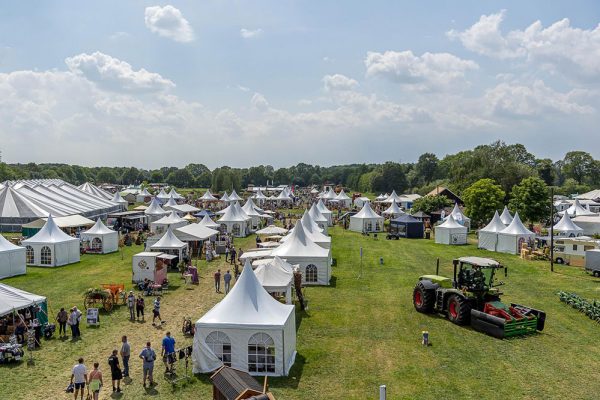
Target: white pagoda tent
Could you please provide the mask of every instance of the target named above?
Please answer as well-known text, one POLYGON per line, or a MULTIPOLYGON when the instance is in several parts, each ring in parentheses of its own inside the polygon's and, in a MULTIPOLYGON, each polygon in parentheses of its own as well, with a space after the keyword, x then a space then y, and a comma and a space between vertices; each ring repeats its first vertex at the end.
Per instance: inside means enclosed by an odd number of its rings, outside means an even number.
POLYGON ((220 201, 227 203, 230 201, 229 196, 227 193, 227 191, 226 190, 220 198, 220 201))
POLYGON ((211 193, 209 189, 207 189, 207 190, 199 199, 199 200, 207 202, 212 201, 216 201, 220 200, 218 199, 211 193))
POLYGON ((221 217, 218 222, 222 227, 225 226, 226 232, 236 237, 246 237, 248 234, 250 229, 251 219, 241 208, 237 201, 232 203, 230 207, 227 208, 225 213, 221 217))
POLYGON ((392 193, 383 200, 381 201, 384 203, 386 203, 390 204, 394 202, 399 203, 401 203, 402 200, 400 196, 398 196, 394 189, 392 192, 392 193))
POLYGON ((217 230, 220 228, 220 224, 217 223, 212 220, 209 215, 205 215, 201 221, 198 224, 205 226, 212 229, 217 230))
POLYGON ((506 228, 499 215, 497 211, 496 211, 491 221, 483 228, 478 231, 478 248, 492 251, 496 251, 497 241, 498 243, 498 233, 506 228))
POLYGON ((169 214, 155 221, 150 224, 150 228, 151 232, 158 234, 164 233, 168 228, 175 229, 187 225, 188 221, 178 216, 175 211, 171 211, 169 214))
POLYGON ((184 198, 184 197, 180 195, 180 194, 176 192, 175 188, 171 188, 171 189, 168 195, 170 196, 168 197, 172 197, 176 200, 183 200, 184 198))
POLYGON ((389 207, 382 213, 385 216, 387 216, 392 219, 397 217, 403 214, 405 214, 405 212, 403 212, 395 201, 393 201, 389 207))
POLYGON ((383 230, 384 221, 383 217, 374 212, 369 203, 364 203, 363 207, 359 212, 354 215, 350 216, 349 230, 357 232, 363 232, 367 233, 374 232, 379 232, 383 230))
POLYGON ((147 218, 148 225, 151 225, 152 223, 169 214, 170 213, 162 208, 158 199, 154 198, 151 202, 149 206, 144 212, 147 218))
POLYGON ((243 199, 236 193, 235 188, 228 197, 230 202, 237 201, 242 201, 243 199))
POLYGON ((589 200, 599 200, 600 198, 600 189, 596 189, 576 196, 576 199, 589 200))
POLYGON ((500 214, 500 219, 502 223, 506 226, 510 225, 513 219, 513 217, 510 213, 507 207, 508 206, 505 206, 501 215, 500 214))
POLYGON ((337 196, 335 192, 332 188, 328 188, 330 189, 326 192, 321 195, 323 196, 320 196, 322 200, 327 201, 334 200, 336 197, 337 196))
POLYGON ((321 214, 316 205, 317 204, 313 204, 309 210, 309 215, 310 213, 311 218, 323 231, 326 235, 328 232, 328 222, 327 217, 326 217, 322 214, 321 214))
POLYGON ((119 236, 118 232, 107 227, 99 217, 95 224, 89 229, 81 233, 80 235, 82 242, 89 242, 88 248, 90 252, 104 254, 110 253, 118 251, 118 246, 119 236))
MULTIPOLYGON (((459 225, 465 226, 469 231, 470 227, 471 219, 464 214, 460 209, 457 203, 455 203, 455 205, 453 209, 450 214, 459 225)), ((449 218, 447 216, 445 219, 449 218)))
POLYGON ((284 295, 286 300, 286 304, 292 304, 292 294, 293 272, 281 266, 281 263, 286 263, 278 257, 277 257, 269 263, 260 265, 254 270, 254 272, 259 282, 267 292, 273 295, 278 294, 284 295))
POLYGON ((573 217, 588 216, 592 216, 599 215, 582 206, 578 199, 576 199, 574 203, 567 210, 559 212, 560 213, 557 214, 562 215, 566 213, 570 216, 573 217))
POLYGON ((527 229, 523 224, 517 212, 516 212, 510 225, 498 233, 498 238, 497 251, 500 252, 515 254, 519 254, 523 243, 526 241, 534 238, 535 234, 527 229))
MULTIPOLYGON (((300 220, 304 228, 305 233, 307 238, 311 240, 320 246, 327 249, 331 249, 331 237, 322 233, 322 229, 314 222, 306 210, 305 211, 303 216, 300 220)), ((289 239, 291 234, 280 239, 280 243, 283 243, 289 239)))
POLYGON ((369 203, 370 201, 370 199, 368 197, 362 196, 354 199, 354 203, 353 201, 354 206, 361 208, 363 207, 365 203, 369 203))
POLYGON ((168 210, 172 209, 173 206, 177 206, 178 204, 173 195, 174 194, 169 194, 169 198, 167 202, 163 205, 164 210, 168 210))
POLYGON ((180 261, 187 253, 188 246, 185 242, 181 241, 173 232, 173 228, 169 227, 164 235, 155 243, 150 246, 150 251, 154 252, 158 252, 178 256, 180 261))
POLYGON ((199 242, 207 240, 216 236, 219 232, 215 229, 199 223, 194 223, 178 228, 176 228, 173 232, 178 239, 184 242, 199 242))
POLYGON ((267 199, 267 195, 266 197, 262 192, 260 188, 258 188, 257 192, 251 197, 255 199, 257 204, 262 206, 267 199))
POLYGON ((269 253, 273 257, 278 256, 283 259, 292 264, 298 264, 299 268, 302 273, 302 279, 305 284, 324 285, 328 285, 331 278, 331 250, 323 248, 311 240, 306 234, 303 224, 299 221, 295 225, 286 241, 269 253))
POLYGON ((248 198, 242 209, 251 219, 251 229, 254 230, 258 229, 260 225, 261 219, 265 217, 259 211, 254 203, 251 198, 248 198))
POLYGON ((163 203, 167 202, 170 196, 164 191, 164 188, 161 188, 160 192, 156 195, 156 198, 162 203, 163 203))
POLYGON ((0 235, 0 279, 20 275, 26 274, 26 248, 15 245, 7 240, 3 235, 0 235))
POLYGON ((249 373, 253 375, 286 376, 294 363, 296 355, 296 339, 295 306, 283 304, 273 298, 261 285, 248 261, 245 265, 239 278, 229 293, 218 303, 196 322, 192 360, 194 373, 210 373, 223 364, 249 373))
POLYGON ((123 199, 119 192, 115 192, 115 193, 111 201, 121 206, 124 210, 126 209, 128 204, 127 200, 123 199))
POLYGON ((80 261, 80 248, 79 239, 70 236, 61 230, 54 221, 53 217, 49 215, 48 219, 40 231, 30 238, 22 242, 26 247, 26 261, 28 265, 47 267, 52 267, 65 265, 78 262, 80 261))
POLYGON ((446 220, 442 224, 435 226, 435 243, 450 245, 462 245, 467 243, 467 228, 464 226, 456 222, 452 214, 450 214, 446 220))
POLYGON ((136 194, 136 202, 140 203, 147 202, 148 197, 149 198, 151 199, 152 198, 152 194, 148 192, 149 191, 145 188, 136 194))
POLYGON ((320 200, 316 203, 317 210, 327 219, 328 226, 333 226, 333 224, 332 211, 327 208, 323 202, 322 199, 318 199, 320 200))
POLYGON ((571 219, 568 213, 564 213, 561 219, 558 223, 553 226, 553 231, 555 236, 574 237, 583 235, 583 229, 575 224, 571 219))
POLYGON ((347 195, 346 194, 343 189, 342 189, 338 195, 336 196, 334 200, 338 201, 340 205, 344 208, 350 208, 352 205, 352 199, 347 195))

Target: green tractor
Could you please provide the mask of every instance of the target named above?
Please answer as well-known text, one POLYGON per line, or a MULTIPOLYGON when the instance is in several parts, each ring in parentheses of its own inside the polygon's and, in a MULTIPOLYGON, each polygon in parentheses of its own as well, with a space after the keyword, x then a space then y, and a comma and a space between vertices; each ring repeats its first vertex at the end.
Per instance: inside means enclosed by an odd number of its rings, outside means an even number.
POLYGON ((421 276, 413 292, 413 303, 416 310, 422 313, 431 313, 435 312, 446 315, 451 322, 460 325, 470 324, 476 330, 498 338, 503 338, 528 334, 543 330, 546 316, 545 312, 516 304, 507 305, 500 301, 501 292, 497 288, 505 283, 495 281, 496 271, 504 269, 505 278, 508 270, 493 259, 474 257, 463 257, 453 260, 454 270, 453 279, 437 275, 427 275, 421 276))

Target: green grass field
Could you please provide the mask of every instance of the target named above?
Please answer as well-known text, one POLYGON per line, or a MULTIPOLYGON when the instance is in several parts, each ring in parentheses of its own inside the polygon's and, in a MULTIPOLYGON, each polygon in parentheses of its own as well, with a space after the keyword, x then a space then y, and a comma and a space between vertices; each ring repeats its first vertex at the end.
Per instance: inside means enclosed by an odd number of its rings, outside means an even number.
MULTIPOLYGON (((524 261, 515 256, 480 251, 473 245, 455 247, 439 245, 423 240, 385 241, 335 228, 330 230, 333 237, 333 256, 337 259, 331 287, 311 287, 306 290, 310 308, 304 314, 297 310, 297 359, 289 377, 269 380, 271 388, 278 399, 377 399, 379 384, 387 384, 389 399, 591 399, 599 397, 600 383, 596 376, 600 356, 598 324, 558 301, 556 291, 573 291, 587 298, 600 299, 600 280, 588 276, 580 269, 560 266, 551 274, 547 263, 524 261), (412 307, 412 289, 419 275, 434 272, 436 259, 440 258, 442 274, 451 274, 451 259, 464 255, 491 256, 509 267, 504 299, 544 310, 548 314, 545 332, 528 337, 498 340, 467 328, 453 325, 441 317, 417 314, 412 307), (432 346, 426 348, 420 345, 421 330, 429 330, 432 346), (365 249, 361 278, 359 248, 365 249), (384 258, 384 266, 379 265, 379 257, 384 258)), ((96 329, 83 327, 83 340, 74 343, 53 338, 34 354, 35 362, 0 367, 0 399, 72 398, 63 393, 76 358, 83 355, 88 365, 99 360, 102 370, 108 371, 106 360, 122 334, 130 335, 134 352, 139 352, 145 340, 152 340, 156 348, 166 329, 172 330, 179 343, 191 342, 179 333, 182 319, 186 314, 196 320, 223 296, 214 293, 210 276, 217 267, 226 267, 221 260, 208 264, 200 261, 201 285, 191 288, 184 287, 175 273, 170 276, 174 288, 164 298, 163 315, 168 324, 161 330, 148 323, 130 323, 124 306, 101 318, 101 326, 96 329)), ((131 277, 131 256, 142 249, 134 246, 119 253, 103 256, 85 255, 79 264, 52 269, 29 268, 26 276, 2 280, 8 284, 47 296, 53 314, 62 306, 82 305, 82 293, 86 288, 109 282, 129 282, 131 277)), ((160 375, 155 391, 144 391, 141 385, 141 364, 133 359, 132 382, 126 383, 122 398, 136 399, 151 396, 162 399, 210 399, 211 388, 206 376, 196 376, 189 383, 172 386, 160 375)), ((238 247, 254 247, 251 238, 235 241, 238 247)), ((102 398, 110 398, 109 390, 103 389, 102 398)))

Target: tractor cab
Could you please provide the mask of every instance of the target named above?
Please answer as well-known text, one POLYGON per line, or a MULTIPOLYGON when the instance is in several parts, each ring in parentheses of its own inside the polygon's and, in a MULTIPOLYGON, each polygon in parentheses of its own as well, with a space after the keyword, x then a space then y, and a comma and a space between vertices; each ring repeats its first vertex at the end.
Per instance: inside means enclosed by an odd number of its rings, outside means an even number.
POLYGON ((500 294, 497 287, 503 284, 503 282, 495 282, 495 274, 497 269, 504 269, 506 277, 507 273, 507 269, 493 259, 478 257, 463 257, 453 260, 454 268, 454 274, 453 287, 466 292, 470 292, 477 296, 482 296, 487 293, 500 294))

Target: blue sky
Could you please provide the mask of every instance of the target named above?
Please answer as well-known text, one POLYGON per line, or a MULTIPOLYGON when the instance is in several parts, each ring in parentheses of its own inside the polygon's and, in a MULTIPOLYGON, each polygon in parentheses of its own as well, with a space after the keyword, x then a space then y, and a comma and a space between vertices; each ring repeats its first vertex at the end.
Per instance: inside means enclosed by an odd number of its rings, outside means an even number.
POLYGON ((378 1, 212 1, 144 2, 140 1, 62 2, 14 2, 5 4, 0 15, 0 140, 5 162, 65 162, 89 165, 131 165, 153 167, 201 162, 213 167, 222 165, 247 166, 260 163, 284 166, 304 161, 324 165, 355 162, 413 161, 425 150, 442 155, 498 139, 523 143, 538 156, 560 159, 566 151, 583 149, 600 158, 597 136, 600 74, 600 5, 593 1, 500 1, 435 1, 425 2, 378 1))

